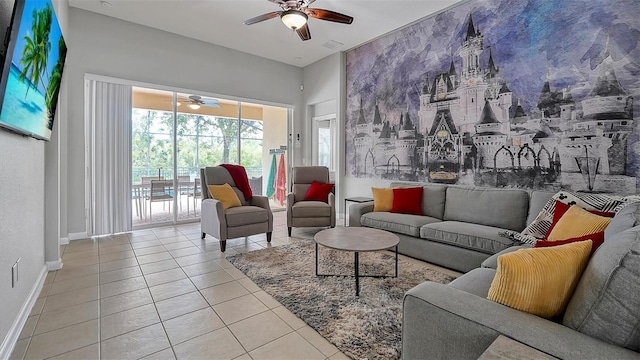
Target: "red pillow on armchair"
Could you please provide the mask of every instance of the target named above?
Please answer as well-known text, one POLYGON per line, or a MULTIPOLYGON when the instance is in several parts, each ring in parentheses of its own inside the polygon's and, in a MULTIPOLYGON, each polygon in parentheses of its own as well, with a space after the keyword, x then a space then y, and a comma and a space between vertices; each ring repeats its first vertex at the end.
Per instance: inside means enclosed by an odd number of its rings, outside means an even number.
POLYGON ((310 201, 317 201, 328 202, 328 196, 334 187, 334 183, 328 183, 324 184, 314 180, 305 195, 303 200, 310 201))

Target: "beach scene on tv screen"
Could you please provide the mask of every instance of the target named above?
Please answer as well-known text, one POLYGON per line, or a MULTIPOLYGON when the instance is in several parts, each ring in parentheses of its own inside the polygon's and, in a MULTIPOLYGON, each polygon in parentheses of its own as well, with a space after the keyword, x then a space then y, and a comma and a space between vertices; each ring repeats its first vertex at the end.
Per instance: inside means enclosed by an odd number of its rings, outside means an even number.
POLYGON ((29 0, 25 2, 21 18, 15 48, 12 55, 11 68, 9 72, 0 118, 0 122, 16 130, 25 132, 39 138, 50 139, 57 103, 58 93, 66 52, 66 46, 50 0, 29 0))

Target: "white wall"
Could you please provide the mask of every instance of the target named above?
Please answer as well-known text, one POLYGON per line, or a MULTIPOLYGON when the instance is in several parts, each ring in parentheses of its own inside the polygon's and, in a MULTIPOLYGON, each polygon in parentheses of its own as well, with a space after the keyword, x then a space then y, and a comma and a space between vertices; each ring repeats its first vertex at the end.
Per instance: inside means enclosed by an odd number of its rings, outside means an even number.
POLYGON ((67 215, 63 212, 61 221, 66 222, 68 233, 85 232, 84 195, 84 126, 83 81, 85 73, 90 73, 143 82, 276 103, 295 105, 295 121, 302 121, 302 94, 299 87, 302 82, 302 69, 300 68, 146 27, 73 8, 69 12, 70 43, 65 72, 68 88, 68 129, 65 141, 68 147, 65 161, 67 166, 66 180, 69 192, 63 194, 67 203, 67 215))
POLYGON ((313 116, 335 113, 338 130, 337 138, 339 157, 336 172, 336 204, 338 213, 342 212, 342 202, 344 190, 344 148, 345 119, 344 115, 345 93, 345 61, 343 53, 336 53, 305 67, 303 75, 305 112, 305 116, 301 132, 305 163, 311 165, 312 120, 313 116), (332 104, 334 107, 333 111, 329 108, 332 104))
MULTIPOLYGON (((58 257, 58 233, 48 234, 45 225, 45 213, 52 216, 48 219, 56 218, 59 210, 58 204, 48 202, 50 198, 57 197, 58 187, 56 161, 52 164, 47 163, 51 158, 56 159, 58 154, 52 153, 57 148, 58 124, 54 123, 53 139, 50 143, 0 130, 0 188, 0 305, 0 358, 7 354, 3 353, 11 350, 22 324, 28 314, 29 295, 38 295, 34 290, 39 290, 40 281, 45 267, 45 246, 50 247, 51 258, 58 257), (14 288, 11 287, 11 267, 19 257, 19 279, 14 288)), ((67 22, 68 2, 64 0, 54 0, 53 3, 64 37, 67 33, 67 22)), ((55 122, 60 121, 60 110, 55 122)), ((65 107, 60 102, 58 109, 65 107)))
POLYGON ((44 174, 45 142, 0 130, 0 273, 0 341, 5 340, 9 331, 17 317, 32 288, 37 282, 44 265, 44 223, 45 205, 44 200, 45 179, 44 174), (19 280, 16 287, 11 288, 11 267, 18 258, 22 258, 19 264, 19 280))

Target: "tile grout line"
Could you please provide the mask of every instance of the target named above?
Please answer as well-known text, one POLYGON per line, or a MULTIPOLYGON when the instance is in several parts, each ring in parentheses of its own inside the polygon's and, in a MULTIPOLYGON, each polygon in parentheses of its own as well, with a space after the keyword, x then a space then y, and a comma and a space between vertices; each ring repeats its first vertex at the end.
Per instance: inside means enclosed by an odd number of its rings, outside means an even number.
MULTIPOLYGON (((156 300, 155 300, 151 291, 147 280, 143 272, 143 278, 147 287, 147 291, 148 291, 150 296, 159 321, 162 327, 168 343, 172 353, 175 359, 177 359, 177 355, 174 348, 170 338, 161 317, 157 307, 156 300)), ((151 353, 153 354, 149 354, 142 356, 145 357, 156 353, 151 353)), ((136 261, 138 261, 138 258, 136 254, 136 261)), ((164 249, 164 244, 161 243, 161 244, 164 249)), ((163 349, 157 352, 166 350, 163 349)), ((157 237, 156 235, 156 240, 158 240, 157 237)), ((165 250, 166 252, 166 247, 165 250)), ((151 326, 153 325, 148 325, 151 326)))

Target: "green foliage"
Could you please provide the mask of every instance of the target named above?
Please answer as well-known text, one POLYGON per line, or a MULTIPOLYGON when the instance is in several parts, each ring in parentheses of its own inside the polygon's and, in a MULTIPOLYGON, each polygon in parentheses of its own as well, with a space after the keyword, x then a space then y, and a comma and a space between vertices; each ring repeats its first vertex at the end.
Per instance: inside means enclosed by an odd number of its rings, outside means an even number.
MULTIPOLYGON (((177 166, 179 175, 186 175, 197 176, 199 167, 216 165, 222 163, 240 163, 247 168, 248 172, 250 167, 262 168, 262 122, 256 121, 241 120, 226 118, 193 114, 179 113, 176 119, 177 166), (242 154, 238 156, 238 128, 242 129, 241 136, 242 154)), ((132 158, 133 178, 135 183, 142 176, 153 176, 158 174, 158 168, 162 168, 161 173, 166 177, 172 177, 173 161, 173 134, 172 130, 173 114, 169 112, 164 112, 140 109, 134 109, 132 119, 132 158)))
POLYGON ((48 124, 49 129, 52 129, 53 121, 54 116, 57 104, 57 100, 58 91, 62 76, 67 49, 64 40, 61 35, 58 44, 58 59, 56 64, 52 70, 52 74, 47 87, 45 97, 45 104, 47 108, 48 124))

